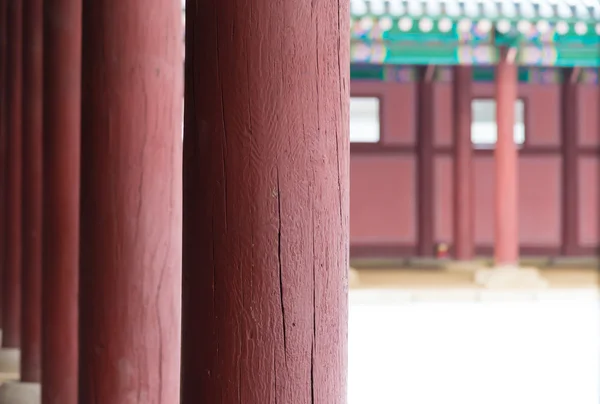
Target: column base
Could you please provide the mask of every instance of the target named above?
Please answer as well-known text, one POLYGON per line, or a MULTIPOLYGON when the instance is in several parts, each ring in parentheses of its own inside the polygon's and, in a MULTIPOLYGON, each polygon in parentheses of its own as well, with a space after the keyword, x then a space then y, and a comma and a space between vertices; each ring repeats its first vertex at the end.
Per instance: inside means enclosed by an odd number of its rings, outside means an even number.
POLYGON ((537 268, 529 267, 522 267, 510 265, 511 266, 498 266, 491 268, 482 268, 476 271, 474 275, 474 280, 477 285, 490 289, 540 289, 547 288, 548 284, 547 280, 543 278, 537 268))
POLYGON ((5 380, 10 379, 15 380, 19 380, 20 364, 20 349, 16 348, 0 348, 0 379, 5 380), (17 375, 13 378, 7 378, 6 375, 17 375))
POLYGON ((481 268, 486 263, 481 260, 477 260, 461 261, 453 260, 444 264, 444 269, 449 272, 470 273, 475 272, 481 268))
POLYGON ((359 274, 357 270, 351 267, 349 269, 349 279, 348 277, 349 287, 352 288, 357 287, 360 283, 360 281, 359 274))
POLYGON ((41 404, 41 384, 37 383, 11 382, 6 382, 0 386, 0 404, 41 404))

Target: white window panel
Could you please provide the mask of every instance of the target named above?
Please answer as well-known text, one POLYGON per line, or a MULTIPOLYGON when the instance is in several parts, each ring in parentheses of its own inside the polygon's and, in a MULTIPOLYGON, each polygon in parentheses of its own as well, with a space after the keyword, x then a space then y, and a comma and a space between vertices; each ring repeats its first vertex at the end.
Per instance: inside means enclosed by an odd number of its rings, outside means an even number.
POLYGON ((380 102, 378 98, 374 97, 351 97, 350 104, 350 141, 354 143, 377 143, 380 139, 380 102))
MULTIPOLYGON (((496 102, 492 99, 475 99, 472 103, 471 139, 475 148, 486 148, 493 147, 497 140, 496 102)), ((522 100, 517 100, 515 104, 515 114, 514 137, 515 144, 520 145, 524 144, 525 138, 524 103, 522 100)))

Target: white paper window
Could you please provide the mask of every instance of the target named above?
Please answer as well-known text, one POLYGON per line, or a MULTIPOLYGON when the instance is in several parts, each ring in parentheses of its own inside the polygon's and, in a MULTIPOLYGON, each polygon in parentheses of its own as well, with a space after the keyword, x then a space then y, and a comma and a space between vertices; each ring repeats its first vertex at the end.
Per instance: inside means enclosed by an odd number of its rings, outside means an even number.
POLYGON ((350 102, 350 141, 354 143, 377 143, 380 139, 380 103, 378 98, 374 97, 351 97, 350 102))
MULTIPOLYGON (((477 148, 486 148, 493 147, 497 140, 496 103, 494 99, 476 99, 472 101, 472 113, 471 138, 473 145, 477 148)), ((515 102, 515 115, 514 138, 515 144, 522 145, 525 140, 524 103, 522 99, 515 102)))

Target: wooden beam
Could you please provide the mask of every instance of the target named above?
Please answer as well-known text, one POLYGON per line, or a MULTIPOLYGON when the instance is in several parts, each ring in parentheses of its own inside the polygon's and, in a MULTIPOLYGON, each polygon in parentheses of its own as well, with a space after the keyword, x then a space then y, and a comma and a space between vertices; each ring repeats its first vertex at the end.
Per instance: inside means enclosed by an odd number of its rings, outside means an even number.
POLYGON ((436 69, 436 66, 432 65, 427 65, 425 69, 425 81, 426 83, 430 83, 433 81, 436 69))

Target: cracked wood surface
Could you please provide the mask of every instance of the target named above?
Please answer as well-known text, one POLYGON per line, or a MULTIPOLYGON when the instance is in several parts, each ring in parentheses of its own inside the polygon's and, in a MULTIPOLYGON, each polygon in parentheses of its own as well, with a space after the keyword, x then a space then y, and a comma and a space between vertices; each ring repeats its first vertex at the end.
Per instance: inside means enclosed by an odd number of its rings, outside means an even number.
POLYGON ((346 403, 349 149, 348 128, 349 72, 348 2, 335 0, 291 1, 210 0, 188 2, 186 9, 186 103, 184 147, 184 211, 182 385, 182 403, 301 404, 305 403, 340 404, 346 403))
POLYGON ((168 0, 97 0, 83 4, 82 130, 80 336, 79 402, 93 404, 173 404, 179 401, 181 257, 181 152, 181 129, 183 78, 182 16, 179 3, 168 0))

